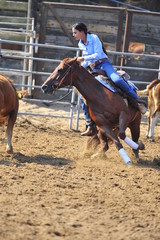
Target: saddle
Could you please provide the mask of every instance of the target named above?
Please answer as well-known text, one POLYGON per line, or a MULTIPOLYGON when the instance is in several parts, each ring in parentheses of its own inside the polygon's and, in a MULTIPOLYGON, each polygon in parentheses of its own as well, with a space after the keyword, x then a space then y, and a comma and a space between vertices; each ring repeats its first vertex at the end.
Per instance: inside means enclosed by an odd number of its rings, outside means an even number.
MULTIPOLYGON (((94 70, 90 70, 90 73, 95 77, 99 76, 101 79, 113 87, 116 91, 117 92, 124 98, 127 98, 127 94, 123 92, 120 88, 116 86, 114 82, 106 75, 106 72, 100 69, 92 69, 94 70)), ((126 81, 125 78, 124 80, 126 81)))
MULTIPOLYGON (((126 100, 129 102, 125 104, 127 104, 129 103, 132 107, 138 110, 140 109, 139 104, 144 106, 145 109, 147 108, 147 106, 146 102, 140 99, 139 98, 137 102, 134 98, 125 93, 118 87, 115 84, 106 74, 106 72, 100 69, 90 69, 90 73, 95 77, 99 76, 102 80, 106 82, 112 87, 117 90, 115 91, 117 92, 122 96, 126 103, 126 100)), ((117 71, 117 72, 129 86, 133 88, 134 92, 135 91, 139 89, 130 81, 129 82, 130 76, 124 71, 117 71)), ((145 110, 139 110, 144 114, 145 110)))

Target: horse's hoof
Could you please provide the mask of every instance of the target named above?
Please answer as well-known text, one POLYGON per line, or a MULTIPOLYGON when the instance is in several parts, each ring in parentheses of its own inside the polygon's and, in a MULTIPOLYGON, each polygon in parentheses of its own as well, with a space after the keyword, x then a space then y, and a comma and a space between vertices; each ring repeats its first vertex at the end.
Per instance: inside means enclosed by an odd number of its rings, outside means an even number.
POLYGON ((136 149, 137 150, 133 149, 133 152, 135 156, 137 161, 139 160, 139 151, 140 150, 136 149))
POLYGON ((13 154, 13 148, 7 148, 6 151, 8 154, 13 154))
POLYGON ((128 166, 132 166, 132 162, 130 161, 129 161, 125 164, 128 166))
POLYGON ((147 134, 146 139, 147 140, 152 142, 156 142, 155 141, 153 137, 149 137, 147 134))
POLYGON ((155 142, 154 138, 149 138, 148 140, 151 142, 155 142))
POLYGON ((140 141, 138 142, 139 148, 137 149, 141 150, 144 150, 145 148, 145 146, 142 141, 140 141))

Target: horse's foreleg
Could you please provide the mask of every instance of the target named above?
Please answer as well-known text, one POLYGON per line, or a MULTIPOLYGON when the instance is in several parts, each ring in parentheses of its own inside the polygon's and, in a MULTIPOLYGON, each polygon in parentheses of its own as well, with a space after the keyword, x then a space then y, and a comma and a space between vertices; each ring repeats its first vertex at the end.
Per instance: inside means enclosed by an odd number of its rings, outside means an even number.
POLYGON ((137 114, 137 116, 134 120, 134 121, 131 122, 128 126, 130 130, 132 138, 133 141, 137 143, 139 139, 140 135, 140 129, 141 115, 138 116, 137 114))
POLYGON ((133 149, 136 150, 139 148, 139 144, 138 144, 132 140, 132 139, 127 136, 126 136, 124 140, 124 142, 128 145, 133 149))
POLYGON ((119 137, 123 140, 124 140, 126 136, 125 132, 127 127, 128 119, 128 114, 126 112, 122 111, 121 110, 119 117, 119 137))
POLYGON ((105 127, 101 127, 100 130, 102 134, 106 135, 106 137, 107 137, 113 141, 121 156, 125 163, 129 165, 130 164, 132 163, 131 160, 123 148, 123 147, 118 138, 112 131, 111 129, 105 127))
POLYGON ((126 137, 125 131, 127 127, 128 118, 128 114, 126 112, 122 111, 120 114, 119 119, 119 137, 128 145, 133 149, 137 150, 139 147, 139 145, 134 141, 127 136, 126 137))
POLYGON ((133 148, 133 151, 135 156, 138 161, 139 159, 139 150, 143 150, 145 147, 143 143, 141 142, 143 141, 138 141, 140 136, 140 129, 141 117, 141 113, 137 112, 136 116, 134 120, 134 121, 131 122, 128 127, 130 128, 131 136, 132 136, 132 140, 138 144, 138 148, 133 148))

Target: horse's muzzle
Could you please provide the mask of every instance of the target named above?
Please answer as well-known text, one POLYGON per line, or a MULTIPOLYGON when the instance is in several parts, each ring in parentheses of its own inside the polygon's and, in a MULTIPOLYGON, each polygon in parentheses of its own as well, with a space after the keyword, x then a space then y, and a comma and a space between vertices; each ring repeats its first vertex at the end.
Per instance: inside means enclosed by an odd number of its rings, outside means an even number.
POLYGON ((52 94, 54 90, 54 89, 53 85, 52 87, 48 87, 50 86, 44 84, 44 86, 43 84, 41 88, 43 92, 43 93, 48 94, 52 94))
POLYGON ((47 89, 48 89, 47 85, 42 85, 41 90, 42 88, 43 93, 47 93, 47 89))

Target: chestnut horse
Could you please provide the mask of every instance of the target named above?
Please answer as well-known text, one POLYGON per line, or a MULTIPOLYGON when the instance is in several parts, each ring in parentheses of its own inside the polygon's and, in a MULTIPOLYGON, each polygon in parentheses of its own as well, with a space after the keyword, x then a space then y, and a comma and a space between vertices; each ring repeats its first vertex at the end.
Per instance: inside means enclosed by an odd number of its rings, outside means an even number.
POLYGON ((140 111, 130 106, 128 106, 120 94, 116 92, 113 92, 103 86, 99 81, 95 79, 93 75, 88 72, 85 68, 83 68, 77 60, 77 58, 65 58, 57 67, 44 83, 42 87, 43 92, 50 94, 55 90, 69 85, 75 86, 82 95, 87 101, 89 108, 89 112, 92 119, 96 124, 100 133, 100 143, 107 145, 107 139, 111 139, 113 143, 114 143, 120 154, 126 164, 132 164, 131 160, 123 148, 122 144, 121 144, 117 135, 114 131, 116 128, 119 131, 118 136, 123 140, 133 149, 138 159, 138 151, 144 149, 144 145, 138 142, 140 134, 140 129, 141 115, 140 111), (132 135, 132 140, 126 136, 125 131, 127 127, 129 127, 132 135))
POLYGON ((13 153, 12 141, 12 137, 13 129, 15 122, 17 118, 18 109, 19 105, 19 102, 16 90, 14 86, 13 85, 12 80, 5 76, 0 74, 0 125, 1 127, 4 123, 5 124, 7 125, 6 132, 7 141, 7 145, 6 149, 7 153, 13 153))

